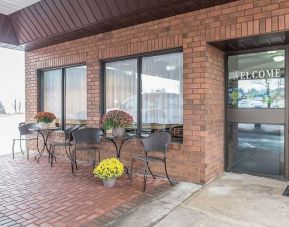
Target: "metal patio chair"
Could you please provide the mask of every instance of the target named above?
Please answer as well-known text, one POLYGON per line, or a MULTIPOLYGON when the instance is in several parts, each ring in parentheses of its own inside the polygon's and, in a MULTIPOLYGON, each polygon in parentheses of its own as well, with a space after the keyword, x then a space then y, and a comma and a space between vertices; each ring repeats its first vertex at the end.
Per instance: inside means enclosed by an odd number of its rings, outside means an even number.
POLYGON ((100 150, 94 145, 100 144, 102 138, 103 132, 101 129, 97 128, 84 128, 78 130, 73 133, 72 132, 74 147, 71 153, 71 169, 73 174, 74 172, 74 164, 76 169, 78 169, 77 162, 77 152, 85 151, 94 153, 93 154, 93 168, 95 168, 96 162, 96 154, 98 151, 98 162, 100 162, 100 150))
POLYGON ((16 141, 19 141, 20 145, 20 149, 22 154, 24 155, 24 152, 22 146, 22 141, 25 141, 26 143, 26 147, 27 159, 29 159, 29 152, 27 144, 28 141, 36 140, 38 144, 38 142, 37 137, 34 132, 29 130, 29 129, 34 128, 38 128, 37 123, 30 123, 24 124, 26 123, 20 123, 18 128, 19 130, 20 137, 18 138, 14 138, 13 141, 12 150, 13 160, 15 157, 15 145, 16 141))
POLYGON ((64 141, 60 142, 54 142, 54 141, 50 143, 50 154, 49 161, 50 159, 51 168, 53 165, 53 158, 56 162, 55 153, 55 148, 58 147, 64 147, 66 153, 68 157, 71 153, 70 148, 71 150, 72 143, 71 143, 73 139, 72 134, 74 132, 80 128, 80 125, 75 125, 69 128, 64 130, 64 141))
POLYGON ((146 187, 147 176, 147 172, 148 170, 154 179, 156 178, 152 172, 149 167, 149 162, 159 162, 164 163, 166 177, 172 186, 173 184, 171 180, 168 175, 167 170, 166 155, 170 141, 171 141, 171 136, 169 133, 165 132, 157 132, 149 135, 148 137, 141 140, 144 146, 144 148, 145 156, 134 156, 132 159, 130 175, 130 185, 132 182, 132 177, 133 167, 134 161, 138 160, 144 162, 145 162, 144 169, 144 182, 143 191, 145 191, 146 187), (160 157, 150 156, 148 155, 149 152, 155 152, 162 153, 164 157, 160 157))

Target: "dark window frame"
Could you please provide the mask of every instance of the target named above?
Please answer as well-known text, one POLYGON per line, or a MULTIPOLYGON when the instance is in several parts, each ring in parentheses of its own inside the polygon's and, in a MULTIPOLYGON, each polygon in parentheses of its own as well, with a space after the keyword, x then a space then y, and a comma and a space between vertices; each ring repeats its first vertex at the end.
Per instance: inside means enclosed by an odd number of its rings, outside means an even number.
MULTIPOLYGON (((38 112, 43 111, 44 100, 43 93, 43 85, 44 87, 43 80, 43 76, 45 71, 57 70, 61 70, 61 116, 60 121, 61 119, 61 125, 58 126, 63 130, 65 129, 66 123, 65 125, 66 119, 66 85, 65 87, 66 81, 66 69, 76 67, 85 66, 87 70, 87 66, 86 63, 81 63, 79 64, 68 65, 57 67, 46 68, 38 69, 37 71, 38 95, 37 110, 38 112)), ((87 77, 87 72, 86 75, 87 77)))
MULTIPOLYGON (((137 136, 141 138, 142 126, 142 97, 141 93, 142 89, 142 83, 141 79, 142 69, 142 59, 148 57, 158 56, 176 53, 183 53, 183 49, 182 47, 178 47, 178 48, 171 49, 152 52, 140 54, 138 54, 122 57, 118 57, 114 58, 101 60, 100 63, 101 67, 100 68, 100 93, 101 97, 100 102, 100 112, 102 117, 105 114, 106 110, 106 102, 105 104, 106 96, 106 72, 105 67, 106 63, 110 63, 128 60, 136 59, 137 61, 137 136)), ((171 142, 179 143, 183 143, 183 139, 182 137, 182 141, 174 141, 174 140, 171 142)))

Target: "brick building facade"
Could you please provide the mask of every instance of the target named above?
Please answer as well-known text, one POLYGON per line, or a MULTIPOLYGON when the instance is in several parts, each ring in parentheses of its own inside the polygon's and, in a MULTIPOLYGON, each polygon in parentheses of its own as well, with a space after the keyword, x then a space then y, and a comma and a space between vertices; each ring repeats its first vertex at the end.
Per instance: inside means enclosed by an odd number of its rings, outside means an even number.
MULTIPOLYGON (((224 135, 225 113, 225 53, 214 47, 208 43, 220 40, 226 40, 289 30, 289 2, 285 0, 242 0, 235 2, 179 15, 109 32, 26 52, 26 115, 27 121, 33 121, 33 117, 37 111, 38 93, 37 70, 47 68, 54 68, 82 63, 87 64, 87 126, 98 127, 100 120, 100 107, 101 99, 100 86, 101 60, 109 59, 182 47, 184 60, 183 67, 183 85, 184 91, 183 122, 184 136, 182 144, 172 143, 168 155, 168 173, 175 179, 204 184, 212 180, 218 175, 224 171, 225 143, 224 135)), ((126 144, 123 149, 122 158, 125 164, 129 164, 132 155, 143 151, 137 139, 126 144)), ((102 157, 112 154, 113 148, 107 143, 101 143, 102 157)), ((153 170, 161 174, 163 167, 157 164, 152 166, 153 170)), ((86 160, 89 156, 83 155, 79 158, 86 160)), ((61 132, 56 137, 62 137, 61 132)))

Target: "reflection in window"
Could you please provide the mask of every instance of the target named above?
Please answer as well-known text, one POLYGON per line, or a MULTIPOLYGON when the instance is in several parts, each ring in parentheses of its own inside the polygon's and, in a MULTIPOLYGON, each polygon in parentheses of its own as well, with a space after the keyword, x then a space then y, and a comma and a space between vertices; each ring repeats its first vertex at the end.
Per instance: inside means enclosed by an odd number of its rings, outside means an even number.
POLYGON ((42 85, 43 89, 42 92, 43 96, 42 101, 43 110, 46 111, 54 113, 57 119, 56 120, 57 123, 61 123, 61 119, 62 119, 61 115, 62 111, 61 109, 62 85, 62 70, 60 69, 61 70, 56 70, 44 71, 43 74, 42 85))
POLYGON ((183 54, 179 52, 169 54, 157 55, 150 57, 139 57, 134 59, 105 63, 105 111, 116 109, 120 109, 125 111, 132 115, 134 120, 134 124, 133 129, 128 131, 136 132, 140 135, 146 135, 155 131, 166 131, 172 134, 172 140, 182 142, 183 132, 183 54), (138 99, 141 95, 141 103, 138 103, 138 99), (137 122, 139 116, 142 122, 137 122), (138 127, 142 131, 137 131, 138 127), (137 72, 142 71, 140 75, 137 72), (137 83, 140 78, 140 84, 137 83), (137 113, 141 113, 140 117, 137 113))
POLYGON ((105 68, 105 82, 106 92, 105 96, 106 100, 105 99, 106 112, 116 109, 120 109, 125 111, 132 115, 134 122, 138 121, 137 120, 137 59, 123 61, 108 63, 106 63, 105 68))
POLYGON ((285 104, 284 100, 285 94, 285 50, 279 50, 277 51, 272 51, 240 55, 230 56, 228 60, 228 107, 233 108, 284 108, 285 104))
POLYGON ((78 67, 73 67, 65 69, 66 70, 65 74, 66 78, 65 80, 66 84, 66 90, 65 88, 66 96, 66 111, 65 109, 66 116, 65 121, 66 119, 66 125, 84 124, 87 118, 86 93, 87 89, 86 88, 86 66, 80 66, 78 67))
POLYGON ((228 139, 228 169, 232 171, 253 173, 274 176, 284 176, 284 125, 258 124, 236 123, 230 123, 228 126, 228 139))
POLYGON ((42 100, 41 107, 41 111, 48 111, 53 113, 57 116, 56 122, 60 127, 64 128, 69 127, 76 124, 85 124, 87 118, 86 95, 87 91, 86 86, 86 66, 80 66, 78 67, 73 67, 61 69, 51 70, 46 70, 41 72, 41 78, 40 78, 42 86, 41 93, 42 100), (65 82, 63 85, 63 80, 65 82))
MULTIPOLYGON (((182 127, 183 121, 183 79, 183 62, 182 53, 175 53, 171 54, 142 58, 142 125, 143 131, 168 130, 168 129, 178 131, 175 129, 182 127)), ((177 133, 173 133, 174 137, 178 135, 177 133)))

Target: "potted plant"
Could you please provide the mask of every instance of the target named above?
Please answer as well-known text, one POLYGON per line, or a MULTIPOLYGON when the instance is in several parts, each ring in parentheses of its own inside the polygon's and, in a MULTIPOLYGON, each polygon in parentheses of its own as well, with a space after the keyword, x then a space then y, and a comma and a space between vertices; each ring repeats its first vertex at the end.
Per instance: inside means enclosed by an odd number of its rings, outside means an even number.
POLYGON ((93 175, 103 180, 103 183, 105 187, 113 187, 115 184, 116 178, 124 174, 124 165, 116 158, 108 158, 103 160, 102 160, 93 171, 93 175))
POLYGON ((49 112, 38 112, 34 117, 41 128, 45 128, 49 127, 52 122, 56 119, 56 117, 53 113, 49 112))
POLYGON ((108 112, 103 116, 102 121, 102 127, 106 130, 112 129, 112 132, 114 136, 118 137, 122 137, 125 133, 125 128, 131 126, 133 122, 133 118, 131 115, 124 111, 120 110, 113 110, 108 112))

